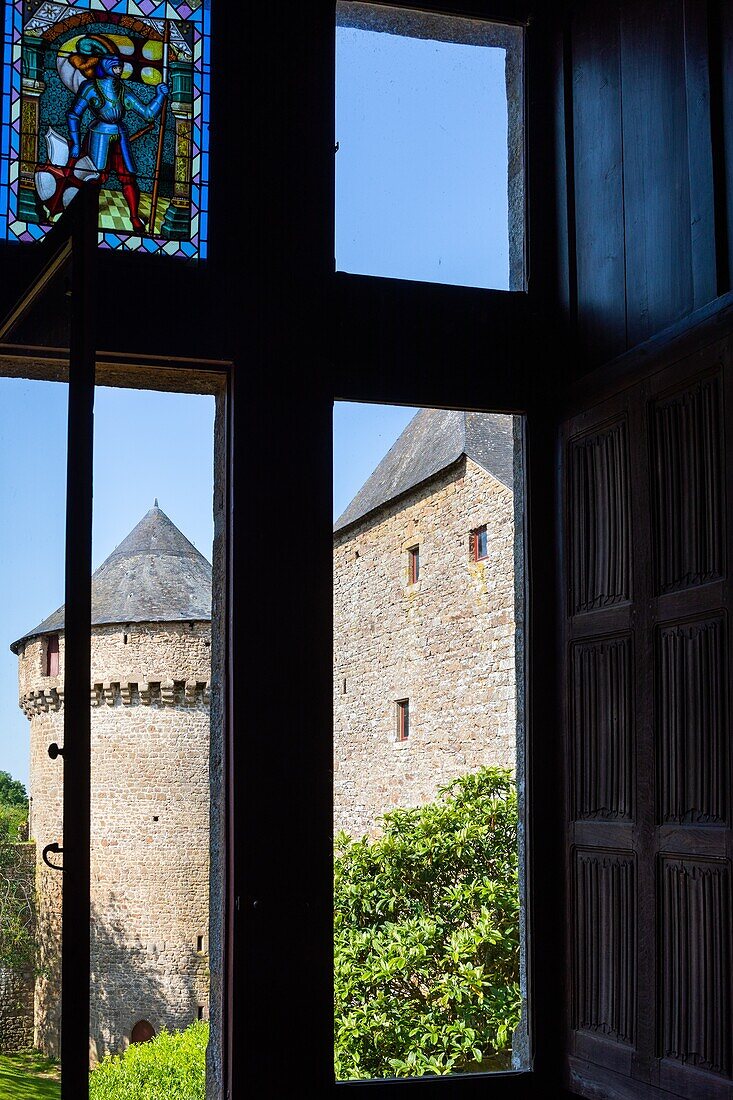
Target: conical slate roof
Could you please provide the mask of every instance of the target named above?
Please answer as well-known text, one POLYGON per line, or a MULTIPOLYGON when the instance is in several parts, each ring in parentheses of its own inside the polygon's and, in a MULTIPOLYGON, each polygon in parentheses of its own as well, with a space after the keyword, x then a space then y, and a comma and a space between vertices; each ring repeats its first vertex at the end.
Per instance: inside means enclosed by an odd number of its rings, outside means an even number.
MULTIPOLYGON (((205 621, 211 620, 212 566, 158 506, 154 505, 92 576, 92 625, 140 622, 205 621)), ((65 606, 61 607, 10 647, 16 654, 20 645, 31 637, 63 631, 65 622, 65 606)))
POLYGON ((509 489, 513 488, 513 432, 511 416, 503 414, 427 409, 421 409, 413 418, 334 525, 334 531, 338 532, 441 472, 465 455, 473 460, 509 489))

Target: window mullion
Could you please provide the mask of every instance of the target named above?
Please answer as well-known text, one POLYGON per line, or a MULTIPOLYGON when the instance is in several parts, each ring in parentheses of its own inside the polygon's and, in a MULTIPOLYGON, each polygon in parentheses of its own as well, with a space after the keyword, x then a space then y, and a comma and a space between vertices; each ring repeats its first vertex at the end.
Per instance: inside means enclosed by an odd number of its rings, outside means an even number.
POLYGON ((66 536, 64 753, 63 840, 62 975, 62 1100, 83 1100, 88 1096, 89 1080, 90 931, 90 713, 92 526, 93 423, 95 368, 95 267, 97 247, 98 192, 94 188, 82 190, 73 208, 71 325, 70 329, 66 536))

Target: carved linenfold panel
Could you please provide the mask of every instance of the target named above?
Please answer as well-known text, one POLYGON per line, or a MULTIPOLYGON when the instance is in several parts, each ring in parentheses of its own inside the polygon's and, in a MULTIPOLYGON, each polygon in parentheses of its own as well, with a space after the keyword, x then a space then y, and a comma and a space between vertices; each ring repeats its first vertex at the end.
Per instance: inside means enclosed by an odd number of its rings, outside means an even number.
POLYGON ((662 859, 662 888, 660 962, 662 981, 662 1056, 718 1073, 731 1075, 731 1053, 730 930, 730 883, 728 866, 724 863, 675 859, 662 859))
POLYGON ((632 815, 632 765, 631 640, 628 636, 579 644, 573 648, 573 764, 575 817, 579 819, 630 819, 632 815))
POLYGON ((630 593, 630 503, 627 428, 624 420, 594 435, 572 442, 569 454, 571 604, 573 613, 598 609, 628 601, 630 593))
POLYGON ((723 452, 720 386, 717 378, 709 378, 670 398, 659 401, 653 406, 653 439, 652 472, 656 504, 656 562, 659 591, 664 592, 704 583, 721 576, 723 569, 723 539, 722 472, 723 452))
POLYGON ((661 628, 658 641, 657 763, 659 782, 659 817, 664 822, 723 823, 727 816, 727 759, 724 679, 726 674, 726 654, 724 621, 718 618, 661 628))
POLYGON ((633 854, 596 851, 577 851, 575 874, 575 946, 574 1009, 575 1026, 627 1044, 633 1044, 635 1031, 636 967, 635 865, 633 854))

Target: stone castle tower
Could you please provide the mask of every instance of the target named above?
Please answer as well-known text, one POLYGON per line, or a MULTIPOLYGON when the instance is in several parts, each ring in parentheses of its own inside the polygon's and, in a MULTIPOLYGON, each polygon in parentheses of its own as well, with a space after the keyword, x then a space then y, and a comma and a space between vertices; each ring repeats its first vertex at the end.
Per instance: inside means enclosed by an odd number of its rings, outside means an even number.
MULTIPOLYGON (((154 506, 95 573, 92 580, 92 706, 91 810, 92 1000, 90 1039, 92 1062, 164 1027, 179 1029, 208 1014, 209 794, 209 715, 212 569, 209 563, 159 508, 154 506)), ((31 838, 35 841, 41 973, 35 991, 35 1042, 45 1053, 58 1054, 60 1017, 61 875, 42 864, 43 847, 55 841, 62 845, 62 760, 48 757, 51 743, 63 746, 64 616, 63 606, 11 646, 19 658, 20 705, 31 723, 31 838)))
POLYGON ((484 765, 516 766, 514 438, 512 417, 495 414, 425 409, 418 412, 334 526, 334 773, 335 827, 356 836, 378 832, 380 815, 395 806, 417 806, 433 799, 439 787, 484 765))

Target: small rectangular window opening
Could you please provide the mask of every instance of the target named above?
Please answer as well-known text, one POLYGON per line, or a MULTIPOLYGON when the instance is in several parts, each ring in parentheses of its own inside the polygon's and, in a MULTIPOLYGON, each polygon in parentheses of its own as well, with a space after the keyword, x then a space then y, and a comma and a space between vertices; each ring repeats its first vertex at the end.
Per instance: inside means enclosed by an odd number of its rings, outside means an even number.
POLYGON ((200 1004, 197 1008, 197 1019, 201 1022, 204 1018, 204 1006, 200 1004))
POLYGON ((196 951, 200 953, 203 949, 204 939, 202 935, 198 935, 197 938, 196 951))
POLYGON ((408 549, 408 583, 412 585, 418 582, 420 575, 420 555, 419 544, 408 549))
POLYGON ((51 677, 57 677, 59 674, 59 635, 50 635, 47 642, 46 651, 46 664, 45 675, 51 677))
POLYGON ((471 556, 474 561, 479 561, 488 558, 488 533, 487 524, 472 530, 470 537, 470 542, 471 556))
POLYGON ((396 701, 397 731, 397 736, 396 738, 398 742, 408 741, 410 730, 409 703, 408 699, 396 701))

